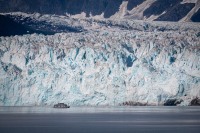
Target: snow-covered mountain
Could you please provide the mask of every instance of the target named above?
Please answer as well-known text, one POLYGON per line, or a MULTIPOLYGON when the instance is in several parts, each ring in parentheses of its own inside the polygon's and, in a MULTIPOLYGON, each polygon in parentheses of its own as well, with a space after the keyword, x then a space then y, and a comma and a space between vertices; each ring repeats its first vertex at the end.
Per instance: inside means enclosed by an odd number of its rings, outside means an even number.
POLYGON ((168 21, 189 21, 200 22, 200 0, 33 0, 0 0, 0 12, 16 12, 20 11, 21 12, 32 13, 37 12, 43 14, 53 14, 62 15, 66 14, 71 16, 75 18, 83 18, 87 17, 100 18, 108 18, 117 19, 122 18, 138 20, 145 20, 168 21))
POLYGON ((117 20, 111 19, 95 19, 91 18, 81 19, 72 18, 67 16, 32 14, 18 13, 2 14, 3 15, 9 15, 18 22, 21 21, 32 28, 37 23, 41 22, 45 23, 38 26, 40 30, 44 28, 43 25, 48 25, 51 31, 60 31, 59 26, 68 27, 65 29, 72 28, 79 29, 79 32, 71 31, 61 31, 54 35, 31 34, 20 36, 0 37, 0 105, 52 105, 59 102, 69 103, 71 105, 114 105, 131 104, 154 105, 162 105, 170 99, 173 101, 182 105, 188 105, 193 98, 200 97, 200 27, 199 23, 183 23, 139 21, 121 19, 117 20), (24 22, 25 18, 29 20, 24 22))

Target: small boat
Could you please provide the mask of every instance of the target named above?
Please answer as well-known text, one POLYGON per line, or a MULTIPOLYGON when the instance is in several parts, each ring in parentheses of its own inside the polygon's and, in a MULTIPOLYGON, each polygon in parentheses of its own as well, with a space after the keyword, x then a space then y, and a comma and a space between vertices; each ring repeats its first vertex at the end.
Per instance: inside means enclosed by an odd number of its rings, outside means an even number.
POLYGON ((66 104, 62 103, 57 103, 59 104, 55 104, 54 107, 55 108, 69 108, 71 107, 66 104))

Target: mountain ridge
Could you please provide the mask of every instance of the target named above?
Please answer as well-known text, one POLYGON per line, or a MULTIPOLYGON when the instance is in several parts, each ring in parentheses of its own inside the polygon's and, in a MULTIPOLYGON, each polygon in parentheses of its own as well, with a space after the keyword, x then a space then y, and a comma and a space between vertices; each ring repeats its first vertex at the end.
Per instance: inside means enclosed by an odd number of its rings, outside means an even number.
POLYGON ((34 13, 49 14, 66 15, 66 14, 77 17, 93 17, 114 18, 116 19, 123 18, 139 20, 144 20, 169 21, 189 21, 200 22, 199 18, 199 14, 200 10, 199 0, 190 0, 192 1, 184 0, 49 0, 37 0, 33 1, 29 0, 19 0, 15 1, 11 0, 0 0, 0 12, 19 12, 34 13), (192 12, 189 12, 194 9, 196 9, 192 12), (195 15, 193 14, 198 13, 195 15), (124 8, 119 8, 122 7, 124 8))

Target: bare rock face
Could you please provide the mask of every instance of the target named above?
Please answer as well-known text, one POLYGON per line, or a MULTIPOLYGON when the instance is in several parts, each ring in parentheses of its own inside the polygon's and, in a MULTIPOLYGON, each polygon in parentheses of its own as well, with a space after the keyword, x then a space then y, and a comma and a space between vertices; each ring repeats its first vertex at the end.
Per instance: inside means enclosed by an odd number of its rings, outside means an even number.
POLYGON ((62 15, 66 13, 73 15, 78 14, 82 14, 80 13, 85 12, 87 17, 91 14, 94 15, 99 15, 103 13, 105 14, 103 15, 107 18, 114 14, 119 10, 119 6, 120 6, 123 0, 33 0, 35 1, 29 0, 3 0, 0 2, 2 8, 0 10, 2 12, 14 12, 19 11, 23 12, 32 13, 36 12, 46 14, 57 14, 62 15))
POLYGON ((200 18, 200 9, 192 16, 191 20, 194 22, 199 22, 200 18))
POLYGON ((147 105, 163 105, 169 99, 182 99, 181 105, 189 105, 192 97, 200 97, 200 40, 199 36, 200 28, 199 24, 191 23, 166 23, 123 20, 115 20, 73 19, 61 16, 42 15, 33 14, 33 16, 25 14, 27 16, 41 20, 45 20, 55 25, 62 23, 75 26, 81 25, 86 31, 76 33, 72 32, 64 33, 58 33, 54 35, 31 34, 20 36, 0 37, 0 105, 53 105, 60 102, 72 105, 119 105, 128 101, 134 104, 140 105, 140 103, 147 105))
POLYGON ((193 99, 192 100, 190 104, 190 106, 200 106, 200 99, 197 97, 193 99))

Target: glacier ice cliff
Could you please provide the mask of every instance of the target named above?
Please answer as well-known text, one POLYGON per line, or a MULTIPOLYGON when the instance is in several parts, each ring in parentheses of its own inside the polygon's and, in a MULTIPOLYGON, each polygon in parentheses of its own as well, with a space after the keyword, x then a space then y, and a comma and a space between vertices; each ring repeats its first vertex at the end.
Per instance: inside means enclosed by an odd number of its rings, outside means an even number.
MULTIPOLYGON (((20 36, 4 37, 0 37, 0 105, 14 105, 18 106, 23 105, 52 105, 59 102, 64 102, 73 105, 90 105, 94 106, 101 105, 119 105, 125 102, 130 101, 144 103, 151 105, 163 105, 166 100, 175 98, 183 100, 182 105, 188 105, 192 98, 200 96, 200 43, 199 32, 200 26, 197 24, 195 29, 182 28, 163 31, 156 31, 156 29, 149 31, 145 31, 145 27, 150 25, 143 25, 144 30, 125 30, 115 29, 107 27, 102 29, 90 30, 80 33, 61 33, 47 36, 39 34, 35 34, 20 36)), ((107 23, 106 20, 100 23, 107 23)))

